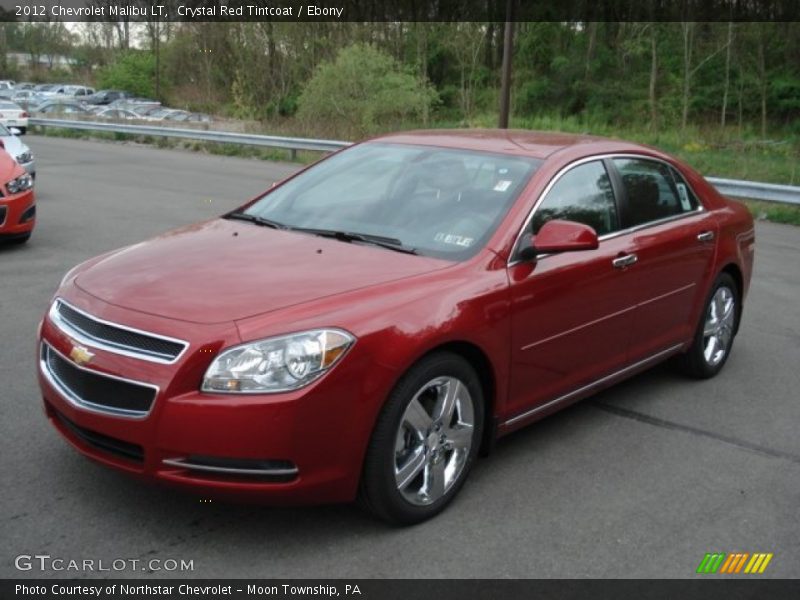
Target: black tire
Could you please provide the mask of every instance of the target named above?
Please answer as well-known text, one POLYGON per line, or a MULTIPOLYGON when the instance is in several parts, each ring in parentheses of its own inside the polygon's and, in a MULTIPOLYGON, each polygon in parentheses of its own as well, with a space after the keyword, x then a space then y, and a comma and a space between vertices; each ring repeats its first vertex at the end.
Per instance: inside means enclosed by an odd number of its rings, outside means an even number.
POLYGON ((25 135, 27 131, 27 127, 18 127, 19 131, 20 131, 20 135, 25 135))
POLYGON ((7 243, 13 245, 21 245, 26 243, 30 239, 31 235, 30 233, 24 235, 7 239, 7 243))
POLYGON ((708 379, 718 374, 726 363, 731 351, 741 312, 741 300, 737 285, 733 278, 727 273, 721 273, 714 282, 705 304, 694 336, 693 343, 686 353, 678 357, 678 365, 685 374, 698 379, 708 379), (720 344, 722 355, 717 355, 718 351, 712 354, 712 359, 708 359, 706 351, 710 336, 706 335, 706 326, 711 317, 712 303, 723 288, 729 293, 733 303, 732 310, 728 325, 730 329, 729 334, 724 344, 720 344))
MULTIPOLYGON (((359 503, 379 518, 396 525, 410 525, 429 519, 443 510, 455 497, 463 485, 476 458, 482 438, 484 419, 484 401, 481 383, 473 368, 465 359, 453 353, 440 352, 426 357, 409 370, 395 386, 380 414, 372 434, 366 455, 359 493, 359 503), (428 436, 414 437, 418 429, 407 428, 406 411, 415 397, 421 407, 426 403, 431 406, 428 417, 435 413, 442 393, 452 385, 458 392, 457 408, 446 427, 442 425, 445 419, 432 418, 428 436), (427 465, 400 491, 396 473, 397 463, 406 448, 396 449, 400 437, 411 438, 410 444, 421 450, 427 465), (441 469, 442 481, 447 481, 441 463, 462 465, 453 469, 456 473, 449 484, 442 484, 442 496, 414 493, 416 482, 427 481, 429 469, 441 469), (452 431, 460 432, 460 441, 471 438, 470 446, 447 450, 446 443, 436 437, 452 431), (471 437, 462 422, 469 421, 468 403, 472 409, 471 437), (429 385, 437 381, 447 382, 439 386, 429 385), (453 381, 459 382, 464 388, 459 388, 453 381), (422 505, 415 502, 430 502, 422 505)), ((419 457, 419 452, 414 452, 414 457, 419 457)), ((427 485, 421 485, 420 489, 426 489, 427 485)), ((432 481, 437 478, 431 473, 432 481)))

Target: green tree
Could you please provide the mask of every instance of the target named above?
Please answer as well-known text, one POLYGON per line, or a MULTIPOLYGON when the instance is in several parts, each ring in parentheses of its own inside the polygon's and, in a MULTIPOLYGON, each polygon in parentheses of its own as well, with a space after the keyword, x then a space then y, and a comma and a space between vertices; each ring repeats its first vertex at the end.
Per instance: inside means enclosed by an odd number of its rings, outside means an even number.
POLYGON ((153 97, 154 93, 155 59, 151 53, 129 51, 122 54, 111 64, 100 71, 97 78, 98 86, 101 88, 120 89, 139 96, 153 97))
POLYGON ((321 124, 335 122, 345 124, 348 133, 365 135, 412 118, 418 118, 426 113, 437 100, 437 94, 427 82, 415 76, 387 54, 368 44, 355 44, 340 51, 334 62, 324 62, 319 65, 303 90, 298 101, 298 116, 304 120, 321 124))

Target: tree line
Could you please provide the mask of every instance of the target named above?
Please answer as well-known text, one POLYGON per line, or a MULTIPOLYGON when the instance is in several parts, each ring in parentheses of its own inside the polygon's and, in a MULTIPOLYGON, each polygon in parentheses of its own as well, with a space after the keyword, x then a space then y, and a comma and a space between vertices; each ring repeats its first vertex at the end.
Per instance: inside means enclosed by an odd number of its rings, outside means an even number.
MULTIPOLYGON (((52 71, 52 56, 64 55, 74 59, 76 77, 91 83, 135 86, 131 91, 190 108, 255 120, 296 119, 336 132, 362 134, 404 125, 470 124, 497 112, 503 44, 503 22, 438 23, 434 22, 257 22, 135 23, 119 21, 83 23, 70 28, 62 23, 3 23, 0 34, 1 68, 6 75, 14 74, 6 53, 21 52, 34 56, 34 71, 18 75, 41 80, 65 76, 52 71)), ((654 131, 695 126, 754 130, 762 137, 800 135, 800 22, 572 22, 516 22, 513 62, 512 115, 519 118, 547 115, 583 117, 592 122, 621 123, 654 131)))

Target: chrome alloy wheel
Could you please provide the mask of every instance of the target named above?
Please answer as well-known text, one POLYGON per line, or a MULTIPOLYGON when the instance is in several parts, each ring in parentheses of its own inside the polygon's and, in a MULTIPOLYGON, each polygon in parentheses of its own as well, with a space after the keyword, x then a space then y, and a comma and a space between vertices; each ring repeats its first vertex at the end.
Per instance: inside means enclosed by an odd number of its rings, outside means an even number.
POLYGON ((724 358, 729 349, 735 325, 735 297, 731 289, 723 285, 718 288, 709 304, 703 331, 703 352, 706 363, 712 367, 718 365, 724 358))
POLYGON ((458 480, 468 459, 473 442, 475 419, 473 401, 467 386, 457 378, 449 376, 435 378, 424 385, 416 392, 405 410, 396 434, 394 460, 394 472, 397 489, 409 503, 419 506, 431 505, 444 496, 458 480))

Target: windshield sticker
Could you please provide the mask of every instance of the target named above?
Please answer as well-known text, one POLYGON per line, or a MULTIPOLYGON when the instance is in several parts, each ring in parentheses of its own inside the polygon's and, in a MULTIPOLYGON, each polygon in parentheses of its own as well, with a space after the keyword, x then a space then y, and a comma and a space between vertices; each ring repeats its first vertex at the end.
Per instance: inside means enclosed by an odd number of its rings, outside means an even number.
POLYGON ((677 187, 679 193, 681 205, 684 211, 691 211, 691 203, 688 196, 688 192, 685 184, 679 183, 678 182, 677 187))
POLYGON ((461 236, 442 232, 438 232, 435 236, 435 241, 441 243, 455 245, 467 248, 471 246, 474 242, 474 238, 461 236))
POLYGON ((499 180, 494 187, 494 191, 504 192, 511 186, 512 182, 513 181, 507 180, 499 180))

